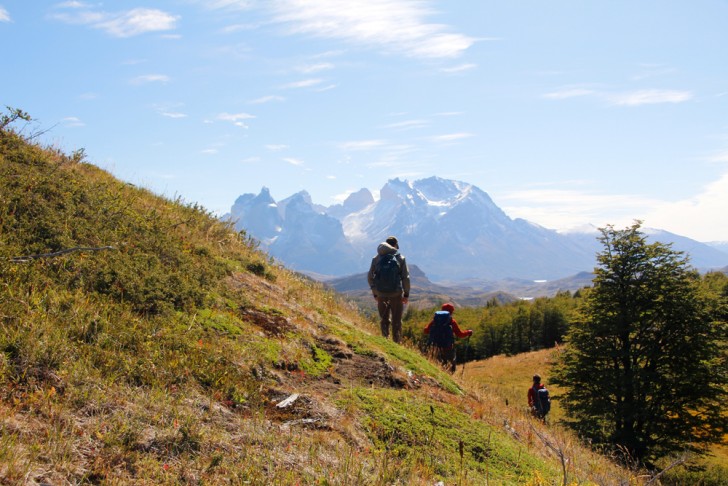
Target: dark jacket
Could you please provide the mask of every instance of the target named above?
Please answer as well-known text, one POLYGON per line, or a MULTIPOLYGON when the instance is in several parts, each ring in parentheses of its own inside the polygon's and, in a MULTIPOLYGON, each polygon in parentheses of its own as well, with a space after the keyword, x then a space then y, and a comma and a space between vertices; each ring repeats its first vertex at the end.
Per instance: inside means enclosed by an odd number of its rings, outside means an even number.
POLYGON ((377 264, 382 255, 390 254, 394 254, 399 262, 400 266, 400 272, 402 288, 402 291, 399 291, 381 294, 385 296, 396 296, 403 292, 403 297, 408 298, 410 293, 410 276, 405 257, 400 254, 397 249, 385 242, 382 242, 377 249, 377 254, 372 260, 367 278, 369 285, 375 295, 380 294, 376 291, 374 279, 377 264))

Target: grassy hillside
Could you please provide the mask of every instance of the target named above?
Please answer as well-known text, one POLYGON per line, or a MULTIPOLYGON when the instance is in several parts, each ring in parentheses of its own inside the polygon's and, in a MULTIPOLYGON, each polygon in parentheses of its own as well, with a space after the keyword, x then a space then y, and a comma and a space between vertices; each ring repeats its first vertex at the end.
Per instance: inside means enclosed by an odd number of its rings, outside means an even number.
MULTIPOLYGON (((558 451, 544 447, 539 435, 558 444, 561 439, 493 396, 471 388, 457 376, 449 376, 412 349, 396 345, 376 335, 376 327, 345 301, 308 279, 272 264, 244 234, 237 233, 197 205, 168 200, 123 182, 83 160, 82 152, 68 155, 27 142, 6 126, 0 132, 0 483, 9 484, 435 484, 562 484, 563 473, 558 451)), ((630 480, 631 474, 592 454, 586 463, 569 463, 570 483, 614 484, 612 479, 630 480)))
MULTIPOLYGON (((527 406, 527 390, 530 385, 533 374, 540 374, 551 395, 557 399, 552 400, 552 408, 548 419, 551 424, 551 431, 554 437, 561 435, 563 443, 571 447, 573 439, 569 439, 569 434, 559 431, 558 422, 563 416, 564 412, 560 407, 558 397, 562 390, 557 386, 549 383, 550 370, 559 352, 559 348, 555 348, 510 356, 499 355, 488 359, 467 364, 463 373, 465 380, 480 389, 481 393, 501 397, 508 402, 508 406, 523 411, 527 406)), ((685 485, 728 485, 728 447, 715 444, 711 449, 711 454, 702 458, 688 458, 687 462, 666 472, 661 478, 660 484, 680 486, 685 485)), ((566 451, 573 461, 585 461, 588 456, 580 458, 585 452, 582 448, 578 447, 566 451)), ((662 462, 662 467, 667 468, 671 461, 662 462)))

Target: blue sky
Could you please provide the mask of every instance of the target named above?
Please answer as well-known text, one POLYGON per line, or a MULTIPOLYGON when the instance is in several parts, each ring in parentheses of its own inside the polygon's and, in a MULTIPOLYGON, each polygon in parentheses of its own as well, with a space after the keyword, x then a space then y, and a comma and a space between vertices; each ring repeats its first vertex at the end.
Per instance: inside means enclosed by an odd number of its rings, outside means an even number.
POLYGON ((0 0, 0 37, 3 73, 0 77, 0 104, 26 110, 36 121, 27 131, 49 129, 42 141, 69 151, 84 148, 90 161, 127 180, 169 197, 179 196, 223 214, 240 194, 260 191, 265 185, 278 200, 306 188, 316 203, 330 205, 362 187, 377 190, 390 178, 418 179, 434 175, 469 182, 486 191, 507 213, 557 230, 588 224, 625 226, 636 220, 703 241, 728 240, 728 1, 689 2, 673 0, 550 1, 300 0, 178 0, 90 1, 0 0))

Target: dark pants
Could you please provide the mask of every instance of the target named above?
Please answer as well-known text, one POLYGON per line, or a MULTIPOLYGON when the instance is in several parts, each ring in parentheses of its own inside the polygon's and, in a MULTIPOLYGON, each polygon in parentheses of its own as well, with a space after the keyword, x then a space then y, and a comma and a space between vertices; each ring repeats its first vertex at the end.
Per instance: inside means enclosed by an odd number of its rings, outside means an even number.
POLYGON ((397 343, 401 342, 402 332, 402 325, 403 303, 402 301, 403 295, 401 293, 392 295, 377 295, 377 303, 380 320, 380 326, 383 337, 388 337, 390 333, 390 325, 392 332, 392 340, 397 343))
POLYGON ((456 368, 456 351, 455 346, 448 348, 443 348, 433 345, 430 349, 431 355, 435 358, 445 367, 452 373, 454 373, 456 368))

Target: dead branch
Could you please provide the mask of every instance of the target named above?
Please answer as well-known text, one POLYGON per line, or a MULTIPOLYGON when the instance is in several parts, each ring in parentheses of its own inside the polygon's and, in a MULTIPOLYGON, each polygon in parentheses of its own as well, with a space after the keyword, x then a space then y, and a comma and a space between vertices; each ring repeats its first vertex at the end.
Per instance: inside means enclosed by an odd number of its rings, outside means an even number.
POLYGON ((552 450, 557 456, 561 463, 562 468, 563 480, 562 485, 565 486, 568 484, 567 479, 567 465, 568 459, 565 451, 561 444, 551 442, 545 435, 541 433, 531 424, 530 425, 531 429, 539 439, 543 442, 545 446, 552 450))

